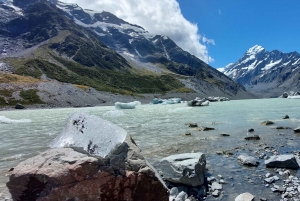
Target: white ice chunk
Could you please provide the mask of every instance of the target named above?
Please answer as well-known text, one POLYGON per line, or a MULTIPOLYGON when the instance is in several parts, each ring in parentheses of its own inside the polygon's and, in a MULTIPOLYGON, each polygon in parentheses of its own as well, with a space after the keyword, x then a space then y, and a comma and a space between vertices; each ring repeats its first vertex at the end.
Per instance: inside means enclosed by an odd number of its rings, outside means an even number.
POLYGON ((74 113, 68 120, 67 124, 65 128, 60 135, 55 138, 51 144, 51 148, 73 147, 77 147, 82 148, 86 151, 92 155, 97 155, 103 157, 107 156, 115 147, 124 142, 126 137, 127 133, 124 129, 112 123, 97 116, 83 113, 74 113))

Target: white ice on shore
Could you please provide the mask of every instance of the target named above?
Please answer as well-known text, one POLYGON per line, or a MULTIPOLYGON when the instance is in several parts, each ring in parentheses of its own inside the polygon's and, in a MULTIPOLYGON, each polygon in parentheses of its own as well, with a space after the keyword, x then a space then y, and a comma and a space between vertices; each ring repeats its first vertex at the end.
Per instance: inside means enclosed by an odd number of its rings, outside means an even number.
POLYGON ((82 148, 86 151, 92 155, 95 155, 103 157, 107 156, 117 145, 121 144, 125 140, 127 133, 124 129, 114 124, 95 115, 91 115, 83 113, 75 113, 69 118, 66 126, 62 133, 54 139, 50 146, 54 148, 73 147, 82 148))

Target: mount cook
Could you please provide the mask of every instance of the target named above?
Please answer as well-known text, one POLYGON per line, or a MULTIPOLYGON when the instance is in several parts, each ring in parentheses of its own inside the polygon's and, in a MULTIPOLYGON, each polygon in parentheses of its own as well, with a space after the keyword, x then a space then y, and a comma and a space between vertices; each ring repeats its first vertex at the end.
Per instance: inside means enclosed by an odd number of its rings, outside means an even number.
POLYGON ((274 50, 270 52, 265 49, 262 46, 256 45, 247 50, 246 52, 236 63, 232 63, 228 65, 220 71, 241 84, 249 91, 257 95, 257 96, 266 98, 271 97, 276 97, 280 96, 284 92, 299 91, 300 83, 300 54, 296 52, 284 53, 278 50, 274 50))

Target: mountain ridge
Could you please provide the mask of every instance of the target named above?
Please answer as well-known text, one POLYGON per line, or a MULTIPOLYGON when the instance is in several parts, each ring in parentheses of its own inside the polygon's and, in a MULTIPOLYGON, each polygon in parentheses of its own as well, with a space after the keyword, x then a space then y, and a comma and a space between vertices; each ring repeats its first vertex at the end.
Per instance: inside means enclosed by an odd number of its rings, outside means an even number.
MULTIPOLYGON (((169 37, 150 34, 140 26, 131 24, 105 11, 100 13, 90 10, 86 11, 74 4, 66 4, 58 1, 36 0, 28 0, 24 1, 16 0, 0 4, 1 16, 3 20, 0 24, 0 43, 1 51, 0 62, 10 73, 32 77, 50 82, 57 81, 74 85, 84 85, 84 88, 91 87, 97 90, 130 95, 145 93, 163 93, 184 91, 197 94, 221 96, 225 94, 232 98, 241 98, 254 97, 245 91, 243 87, 208 65, 199 59, 178 47, 169 37), (13 7, 9 7, 9 3, 13 3, 13 7)), ((14 97, 3 97, 8 100, 14 97)))
POLYGON ((295 91, 299 90, 300 82, 300 54, 296 51, 288 53, 285 53, 278 50, 274 50, 270 52, 266 50, 261 46, 255 45, 246 51, 244 55, 235 63, 227 65, 224 69, 221 69, 222 72, 233 79, 241 84, 249 91, 258 95, 262 97, 276 97, 280 96, 283 92, 288 91, 295 91))

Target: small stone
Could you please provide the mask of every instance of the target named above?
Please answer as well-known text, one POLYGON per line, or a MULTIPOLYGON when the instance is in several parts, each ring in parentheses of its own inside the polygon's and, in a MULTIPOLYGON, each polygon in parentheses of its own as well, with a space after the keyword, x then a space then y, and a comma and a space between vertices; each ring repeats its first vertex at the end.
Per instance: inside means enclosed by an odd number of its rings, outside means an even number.
POLYGON ((221 136, 226 137, 231 136, 228 134, 223 133, 225 134, 220 134, 221 136))
POLYGON ((199 131, 203 131, 216 130, 214 128, 210 127, 199 127, 198 129, 199 131))
POLYGON ((255 197, 251 194, 247 192, 247 193, 240 194, 240 195, 235 198, 235 201, 252 201, 254 198, 255 197))
POLYGON ((221 184, 226 184, 228 183, 224 180, 222 179, 218 182, 221 184))
POLYGON ((245 140, 260 140, 260 137, 257 135, 253 135, 255 136, 251 136, 245 137, 245 140))
POLYGON ((198 127, 197 123, 189 123, 189 127, 193 128, 198 127))
POLYGON ((266 178, 270 178, 269 177, 273 176, 273 174, 269 173, 268 172, 265 176, 266 178))
POLYGON ((216 190, 222 190, 222 184, 220 184, 217 182, 213 182, 211 187, 213 191, 216 190))
POLYGON ((260 201, 267 201, 267 199, 265 198, 260 198, 260 201))
POLYGON ((299 185, 297 189, 298 191, 299 193, 300 191, 300 187, 299 185))
POLYGON ((254 130, 255 129, 251 128, 246 131, 250 132, 254 132, 254 130))
POLYGON ((212 194, 214 197, 218 197, 220 192, 218 191, 220 190, 214 190, 212 193, 212 194))
POLYGON ((277 192, 279 190, 276 188, 272 187, 271 190, 273 192, 277 192))
POLYGON ((188 131, 184 134, 187 136, 191 136, 191 132, 188 132, 188 131))
POLYGON ((269 183, 269 184, 274 182, 276 180, 272 177, 270 177, 263 180, 268 183, 269 183))
POLYGON ((212 176, 211 177, 207 177, 207 181, 209 182, 216 181, 216 178, 212 176))

